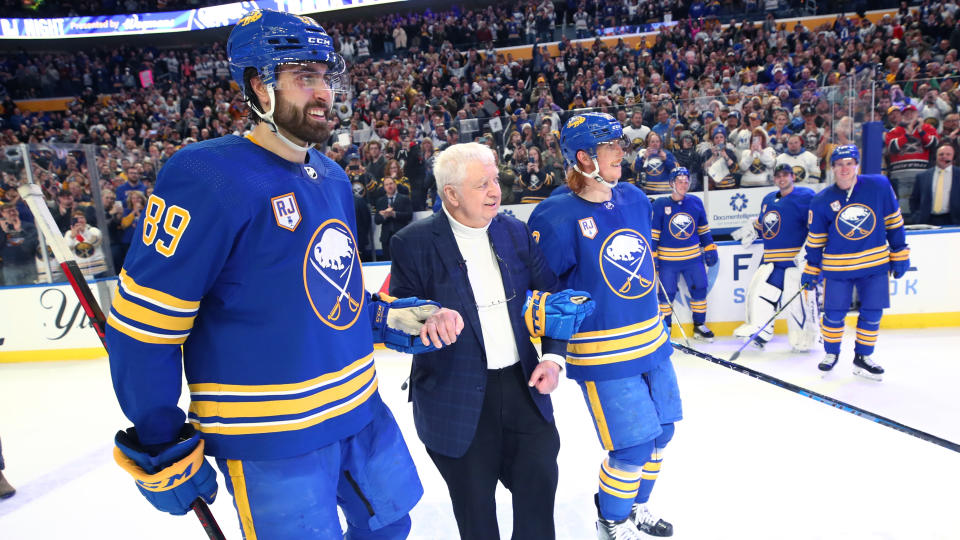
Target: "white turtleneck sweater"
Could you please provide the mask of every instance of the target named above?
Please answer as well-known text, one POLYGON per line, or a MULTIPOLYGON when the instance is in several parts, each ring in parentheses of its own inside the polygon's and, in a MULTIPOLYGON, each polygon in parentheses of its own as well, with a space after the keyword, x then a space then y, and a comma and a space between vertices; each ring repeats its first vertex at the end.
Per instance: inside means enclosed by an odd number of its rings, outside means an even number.
MULTIPOLYGON (((505 291, 499 265, 487 233, 488 225, 480 228, 469 227, 457 221, 443 205, 443 210, 449 221, 459 250, 465 261, 469 283, 476 302, 487 360, 487 369, 499 369, 513 365, 519 361, 519 355, 510 321, 507 301, 515 295, 525 295, 527 290, 505 291)), ((563 358, 555 354, 547 354, 540 360, 551 360, 563 367, 563 358)))

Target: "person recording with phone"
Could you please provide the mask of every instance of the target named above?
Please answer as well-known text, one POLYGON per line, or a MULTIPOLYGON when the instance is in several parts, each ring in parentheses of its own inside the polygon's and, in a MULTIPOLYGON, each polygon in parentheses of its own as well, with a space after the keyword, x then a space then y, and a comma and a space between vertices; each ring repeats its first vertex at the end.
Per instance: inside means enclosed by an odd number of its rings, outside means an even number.
POLYGON ((37 228, 31 223, 21 221, 16 205, 11 203, 5 203, 0 208, 0 254, 2 265, 3 284, 7 286, 35 283, 37 279, 37 270, 34 256, 39 246, 37 228))
POLYGON ((739 168, 742 172, 741 181, 741 187, 767 186, 772 185, 773 169, 776 163, 776 152, 768 143, 768 135, 762 127, 752 129, 750 147, 742 152, 739 162, 739 168))
POLYGON ((521 168, 520 183, 522 187, 520 198, 520 203, 537 203, 547 198, 560 182, 563 172, 555 167, 547 166, 542 159, 539 147, 531 146, 527 151, 527 161, 526 166, 521 168))

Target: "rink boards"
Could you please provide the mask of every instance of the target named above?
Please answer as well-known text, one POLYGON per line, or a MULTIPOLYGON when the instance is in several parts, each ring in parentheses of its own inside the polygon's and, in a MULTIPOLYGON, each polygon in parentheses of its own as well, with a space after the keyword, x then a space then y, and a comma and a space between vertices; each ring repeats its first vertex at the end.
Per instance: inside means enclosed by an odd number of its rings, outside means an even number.
MULTIPOLYGON (((67 360, 100 358, 104 352, 94 331, 82 313, 79 303, 67 284, 0 288, 0 362, 67 360)), ((885 312, 881 328, 919 328, 960 326, 960 285, 955 275, 960 269, 960 228, 934 231, 913 231, 906 234, 911 250, 911 269, 902 279, 890 280, 891 308, 885 312)), ((709 286, 707 318, 711 328, 720 336, 729 335, 743 320, 745 294, 751 277, 761 260, 762 246, 758 242, 747 248, 733 242, 721 242, 719 246, 719 263, 708 270, 709 286)), ((363 266, 366 289, 374 291, 381 289, 389 272, 389 263, 374 263, 363 266)), ((682 286, 674 307, 676 321, 690 322, 686 288, 682 286)), ((97 280, 92 287, 100 292, 101 303, 115 290, 115 279, 97 280)), ((777 321, 777 331, 786 331, 782 321, 777 321)))

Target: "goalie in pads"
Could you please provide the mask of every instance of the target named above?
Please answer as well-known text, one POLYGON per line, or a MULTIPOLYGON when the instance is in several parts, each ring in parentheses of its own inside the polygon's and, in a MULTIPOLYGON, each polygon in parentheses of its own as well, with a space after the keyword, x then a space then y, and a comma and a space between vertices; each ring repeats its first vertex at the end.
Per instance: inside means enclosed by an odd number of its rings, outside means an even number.
MULTIPOLYGON (((779 190, 768 194, 764 197, 759 217, 753 222, 736 231, 733 236, 740 240, 744 247, 751 245, 758 237, 762 239, 764 247, 762 262, 749 285, 746 303, 746 322, 734 331, 734 336, 747 338, 761 331, 754 339, 754 345, 761 349, 773 336, 773 324, 768 324, 761 330, 761 326, 768 322, 778 308, 800 288, 800 277, 804 259, 802 247, 806 238, 808 209, 814 192, 811 188, 794 186, 794 172, 788 165, 782 164, 775 168, 774 179, 779 190)), ((816 289, 803 292, 784 312, 787 319, 789 341, 794 351, 808 351, 820 341, 818 324, 819 318, 816 289)))

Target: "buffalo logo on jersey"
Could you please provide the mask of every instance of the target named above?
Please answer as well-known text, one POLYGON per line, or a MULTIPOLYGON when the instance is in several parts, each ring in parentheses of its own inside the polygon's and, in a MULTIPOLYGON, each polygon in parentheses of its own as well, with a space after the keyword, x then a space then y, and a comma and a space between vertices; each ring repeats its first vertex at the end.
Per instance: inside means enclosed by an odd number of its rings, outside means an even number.
POLYGON ((691 237, 696 228, 695 220, 688 213, 680 212, 671 217, 668 224, 669 230, 672 236, 679 240, 685 240, 691 237))
POLYGON ((795 176, 796 182, 803 182, 806 177, 806 169, 803 167, 795 164, 792 168, 795 176))
POLYGON ((639 298, 649 293, 653 289, 656 278, 654 264, 649 245, 646 239, 636 231, 629 229, 619 229, 607 237, 600 249, 600 264, 601 272, 606 283, 614 293, 623 298, 630 299, 639 298))
POLYGON ((304 257, 303 269, 304 283, 309 302, 318 318, 330 327, 339 330, 347 329, 354 324, 362 311, 365 296, 360 262, 356 247, 356 241, 348 226, 338 219, 329 219, 319 226, 311 239, 304 257))
POLYGON ((750 173, 759 175, 765 172, 766 168, 761 162, 759 158, 755 158, 751 164, 748 169, 750 173))
POLYGON ((664 161, 657 157, 647 160, 644 167, 647 174, 654 177, 660 176, 664 174, 664 168, 665 164, 664 161))
POLYGON ((79 241, 74 248, 74 250, 77 256, 82 259, 88 258, 93 256, 95 252, 94 246, 90 243, 85 241, 79 241))
POLYGON ((849 240, 860 240, 869 236, 873 231, 876 225, 876 217, 872 209, 862 204, 856 203, 844 207, 838 214, 835 221, 835 225, 839 233, 845 238, 849 240))
POLYGON ((271 203, 275 217, 276 222, 279 227, 286 229, 290 231, 295 231, 301 220, 301 216, 297 202, 293 192, 287 194, 274 197, 271 199, 271 203))
POLYGON ((774 239, 778 234, 780 230, 781 220, 780 214, 776 210, 764 213, 762 220, 762 237, 766 240, 774 239))

